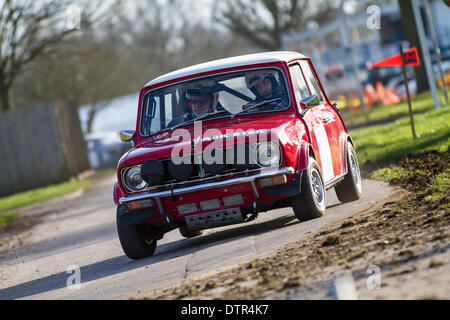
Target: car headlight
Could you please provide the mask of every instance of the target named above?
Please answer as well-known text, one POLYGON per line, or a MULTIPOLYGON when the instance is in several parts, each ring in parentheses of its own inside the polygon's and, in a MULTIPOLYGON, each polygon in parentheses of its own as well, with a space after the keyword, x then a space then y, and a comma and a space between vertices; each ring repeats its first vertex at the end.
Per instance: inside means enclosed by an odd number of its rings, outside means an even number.
POLYGON ((135 166, 128 169, 127 170, 124 176, 125 180, 124 182, 130 190, 137 191, 141 191, 147 187, 147 184, 143 179, 141 175, 141 166, 135 166))
POLYGON ((280 165, 281 163, 281 152, 280 148, 278 144, 274 142, 263 142, 258 145, 257 152, 257 161, 260 166, 265 167, 275 167, 280 165))

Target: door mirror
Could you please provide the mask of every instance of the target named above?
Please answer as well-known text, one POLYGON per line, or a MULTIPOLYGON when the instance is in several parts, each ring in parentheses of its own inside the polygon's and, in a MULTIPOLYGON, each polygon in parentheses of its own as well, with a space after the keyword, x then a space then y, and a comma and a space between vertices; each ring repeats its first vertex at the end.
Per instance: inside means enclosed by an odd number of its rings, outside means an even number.
POLYGON ((318 96, 313 94, 309 97, 304 99, 300 102, 300 105, 302 109, 301 113, 302 117, 308 110, 317 106, 320 105, 320 101, 318 97, 318 96))
POLYGON ((120 137, 122 142, 128 142, 133 140, 135 135, 135 131, 127 130, 123 130, 121 131, 120 132, 120 137))

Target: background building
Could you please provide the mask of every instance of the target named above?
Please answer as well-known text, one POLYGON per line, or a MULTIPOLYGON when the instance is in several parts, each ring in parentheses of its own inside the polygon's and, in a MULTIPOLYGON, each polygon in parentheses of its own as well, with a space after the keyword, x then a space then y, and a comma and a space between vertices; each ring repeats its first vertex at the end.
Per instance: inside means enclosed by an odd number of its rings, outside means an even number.
MULTIPOLYGON (((371 73, 369 64, 398 53, 398 44, 406 39, 399 6, 396 1, 386 3, 380 6, 380 28, 368 28, 368 21, 372 13, 367 11, 368 5, 361 1, 356 12, 346 14, 347 24, 343 23, 343 16, 337 16, 334 20, 326 22, 310 22, 306 30, 285 34, 283 38, 283 49, 288 50, 299 51, 311 57, 318 69, 319 76, 323 79, 325 84, 331 95, 346 94, 354 92, 359 84, 369 82, 373 84, 383 76, 371 73), (354 69, 358 70, 357 78, 354 75, 354 69)), ((431 13, 439 45, 444 59, 450 59, 450 9, 442 0, 430 1, 431 13)), ((388 73, 383 81, 385 85, 390 78, 396 76, 401 72, 400 67, 382 71, 388 73)), ((427 35, 429 35, 428 24, 424 19, 427 35)), ((429 48, 433 57, 431 41, 429 39, 429 48)), ((423 11, 422 18, 427 17, 423 11)))

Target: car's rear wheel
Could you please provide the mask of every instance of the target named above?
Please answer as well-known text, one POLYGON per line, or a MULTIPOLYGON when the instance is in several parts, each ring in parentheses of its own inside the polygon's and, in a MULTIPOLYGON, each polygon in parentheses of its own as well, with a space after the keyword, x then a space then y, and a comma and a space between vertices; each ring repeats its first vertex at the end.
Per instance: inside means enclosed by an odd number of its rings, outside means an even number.
POLYGON ((191 238, 202 235, 203 232, 200 230, 193 231, 191 230, 186 226, 180 226, 179 229, 181 235, 186 238, 191 238))
POLYGON ((127 256, 131 259, 135 260, 144 258, 149 257, 153 255, 156 249, 157 241, 153 236, 150 230, 151 229, 144 225, 133 224, 125 226, 120 226, 117 221, 117 229, 120 242, 123 250, 127 256))
POLYGON ((338 184, 335 188, 336 195, 339 200, 344 203, 357 200, 360 198, 362 191, 361 178, 359 166, 355 150, 351 143, 348 141, 346 158, 348 171, 343 181, 338 184))
POLYGON ((325 189, 323 177, 319 166, 314 158, 310 157, 307 169, 303 172, 301 186, 301 193, 291 198, 292 207, 295 215, 299 220, 304 221, 321 217, 324 213, 326 208, 325 189))

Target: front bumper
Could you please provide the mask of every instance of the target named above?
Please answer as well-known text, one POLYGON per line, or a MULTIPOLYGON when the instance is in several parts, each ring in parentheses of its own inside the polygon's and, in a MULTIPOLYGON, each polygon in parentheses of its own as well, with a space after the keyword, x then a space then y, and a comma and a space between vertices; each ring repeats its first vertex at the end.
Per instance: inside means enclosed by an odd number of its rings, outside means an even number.
POLYGON ((128 202, 149 199, 154 199, 161 213, 164 214, 164 209, 161 203, 160 199, 166 197, 170 197, 182 195, 184 194, 202 191, 245 183, 250 183, 254 194, 255 198, 259 198, 258 191, 255 182, 257 179, 266 178, 282 175, 290 175, 296 172, 291 166, 286 168, 270 169, 265 169, 258 173, 247 176, 234 178, 226 180, 206 183, 198 185, 156 192, 152 192, 126 197, 119 198, 120 205, 128 202))

